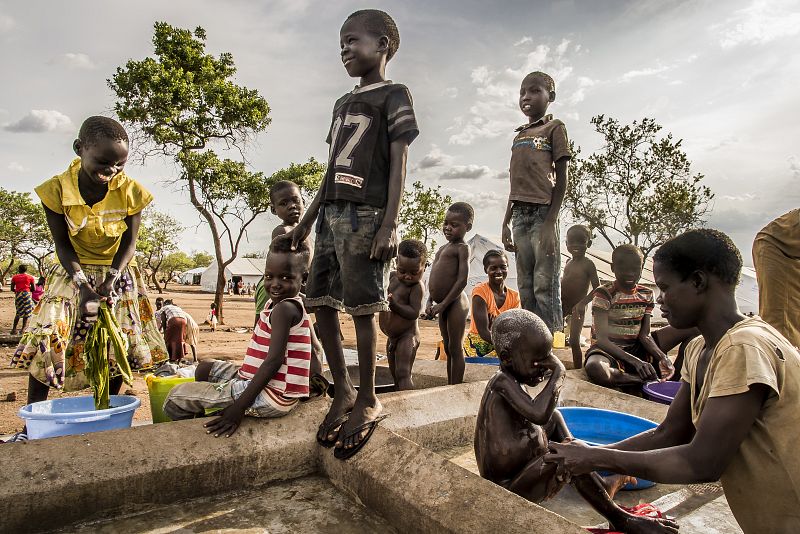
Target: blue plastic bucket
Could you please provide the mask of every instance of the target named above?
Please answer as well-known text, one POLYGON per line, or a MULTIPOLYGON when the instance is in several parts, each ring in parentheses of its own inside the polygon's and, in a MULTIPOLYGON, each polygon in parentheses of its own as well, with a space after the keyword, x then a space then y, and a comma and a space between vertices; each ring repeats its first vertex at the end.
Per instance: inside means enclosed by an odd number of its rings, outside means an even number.
MULTIPOLYGON (((657 427, 656 423, 633 415, 604 409, 581 407, 559 407, 559 411, 563 416, 568 428, 574 437, 594 446, 611 444, 657 427)), ((636 485, 627 484, 623 489, 645 489, 653 486, 655 482, 639 479, 636 485)))
POLYGON ((55 399, 28 404, 20 409, 18 415, 26 422, 28 439, 39 439, 58 436, 80 434, 131 427, 134 413, 141 403, 135 396, 113 395, 109 397, 111 409, 95 410, 93 396, 74 397, 55 399))

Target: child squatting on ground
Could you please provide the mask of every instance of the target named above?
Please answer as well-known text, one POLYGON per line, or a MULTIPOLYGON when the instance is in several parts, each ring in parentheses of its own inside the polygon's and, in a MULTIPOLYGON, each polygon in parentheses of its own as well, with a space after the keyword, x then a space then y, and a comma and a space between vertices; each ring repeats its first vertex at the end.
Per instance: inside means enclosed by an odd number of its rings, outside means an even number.
POLYGON ((583 364, 583 355, 580 338, 585 316, 585 307, 591 299, 592 293, 589 289, 595 290, 599 285, 599 279, 594 262, 585 256, 587 249, 592 245, 591 232, 585 225, 574 225, 568 229, 566 237, 566 246, 572 257, 565 266, 561 282, 561 289, 562 309, 565 320, 569 328, 569 344, 572 352, 574 368, 579 369, 583 364))
POLYGON ((352 456, 365 444, 381 417, 382 406, 375 393, 375 375, 377 332, 375 313, 390 310, 386 295, 390 259, 395 256, 397 244, 396 226, 405 177, 408 147, 418 134, 411 96, 406 86, 384 79, 386 64, 397 51, 400 40, 396 25, 389 15, 379 10, 362 10, 350 15, 340 29, 341 58, 348 75, 360 79, 359 85, 336 101, 328 137, 330 148, 328 167, 322 186, 301 221, 290 234, 295 244, 305 241, 317 220, 314 256, 307 288, 306 304, 314 309, 323 346, 335 385, 335 398, 318 431, 317 440, 323 447, 335 446, 334 457, 342 459, 352 456), (352 315, 356 331, 360 386, 357 395, 345 366, 338 315, 341 311, 352 315))
POLYGON ((533 313, 522 309, 515 309, 499 314, 492 327, 492 337, 500 362, 500 371, 489 380, 478 411, 474 443, 475 455, 481 476, 533 502, 538 503, 553 496, 570 481, 587 502, 610 522, 615 529, 628 533, 649 532, 677 532, 677 525, 669 520, 635 516, 618 507, 611 498, 631 477, 616 475, 604 479, 593 472, 574 477, 554 464, 543 462, 551 441, 560 442, 572 438, 560 413, 555 410, 565 376, 565 367, 552 352, 552 337, 545 323, 533 313), (535 386, 546 379, 548 384, 532 399, 522 385, 535 386))
POLYGON ((72 147, 77 157, 62 174, 53 177, 35 188, 43 204, 48 225, 54 241, 58 263, 48 276, 46 290, 37 306, 33 317, 12 358, 11 366, 29 369, 28 403, 46 400, 50 386, 72 391, 87 387, 83 349, 89 329, 97 319, 100 303, 106 300, 128 341, 128 354, 111 353, 111 394, 116 394, 123 383, 114 361, 127 357, 133 369, 148 368, 167 359, 164 341, 153 318, 153 310, 145 292, 146 286, 134 257, 142 210, 151 202, 152 196, 144 187, 123 172, 128 156, 128 135, 119 123, 107 117, 94 116, 85 120, 72 147))
POLYGON ((463 383, 465 365, 463 344, 466 328, 466 320, 469 313, 469 300, 463 291, 467 284, 469 272, 469 247, 464 240, 465 234, 471 230, 474 217, 474 210, 468 203, 456 202, 447 209, 443 227, 443 232, 448 243, 438 250, 432 265, 429 280, 429 297, 426 309, 426 316, 430 319, 438 316, 443 343, 447 356, 447 366, 448 384, 463 383))
POLYGON ((638 283, 643 267, 643 255, 639 248, 629 243, 617 247, 613 250, 611 268, 615 276, 615 281, 597 288, 593 293, 592 305, 595 340, 586 353, 585 371, 590 380, 599 385, 614 388, 639 387, 645 382, 669 377, 674 371, 674 365, 654 340, 650 332, 650 320, 655 304, 652 290, 638 283))
POLYGON ((280 417, 289 413, 301 399, 309 396, 309 377, 312 359, 310 333, 311 323, 299 295, 301 286, 307 276, 310 251, 304 242, 293 247, 290 237, 278 237, 271 244, 266 263, 264 285, 269 298, 253 333, 242 366, 220 360, 204 360, 197 365, 194 382, 178 384, 170 391, 163 405, 164 413, 175 420, 204 416, 208 411, 222 410, 218 417, 204 424, 210 434, 229 437, 236 431, 245 415, 260 417, 280 417))
POLYGON ((507 251, 516 252, 517 280, 523 308, 535 313, 543 319, 552 333, 563 328, 559 279, 560 266, 559 237, 559 215, 567 185, 567 166, 571 155, 565 126, 561 121, 545 114, 550 103, 555 100, 555 83, 550 76, 542 72, 532 72, 523 79, 520 90, 519 106, 529 122, 517 129, 518 133, 513 142, 510 166, 510 194, 502 226, 502 242, 507 251))
POLYGON ((396 270, 391 273, 388 288, 389 311, 381 312, 379 316, 379 323, 381 330, 387 337, 386 352, 390 370, 398 390, 414 389, 412 377, 412 368, 420 341, 418 321, 423 306, 424 290, 421 280, 425 270, 427 259, 427 250, 423 242, 416 240, 404 240, 399 244, 396 270))
POLYGON ((547 461, 556 463, 575 475, 603 469, 669 484, 693 484, 720 480, 732 513, 745 533, 771 534, 800 532, 800 457, 797 453, 797 429, 800 422, 800 353, 786 338, 759 317, 745 317, 738 309, 735 292, 742 266, 741 254, 727 235, 713 229, 691 230, 664 243, 654 255, 654 277, 660 291, 658 299, 662 314, 678 332, 698 328, 701 335, 687 344, 680 388, 659 427, 615 444, 596 447, 551 443, 547 461))

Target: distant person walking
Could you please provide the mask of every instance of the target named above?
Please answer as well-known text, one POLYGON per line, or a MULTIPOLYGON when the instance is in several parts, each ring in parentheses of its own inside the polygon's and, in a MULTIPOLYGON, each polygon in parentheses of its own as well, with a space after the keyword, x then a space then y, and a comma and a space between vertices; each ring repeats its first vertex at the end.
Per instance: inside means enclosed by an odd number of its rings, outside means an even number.
POLYGON ((32 293, 35 287, 35 281, 34 277, 27 273, 27 265, 21 264, 18 268, 18 273, 11 278, 11 288, 15 295, 15 314, 11 331, 11 335, 16 335, 18 331, 17 328, 19 322, 22 322, 19 332, 23 332, 27 327, 30 318, 32 314, 33 304, 32 293))
POLYGON ((756 235, 752 250, 754 266, 756 270, 759 293, 759 316, 781 333, 795 346, 800 346, 800 207, 779 217, 768 224, 756 235))

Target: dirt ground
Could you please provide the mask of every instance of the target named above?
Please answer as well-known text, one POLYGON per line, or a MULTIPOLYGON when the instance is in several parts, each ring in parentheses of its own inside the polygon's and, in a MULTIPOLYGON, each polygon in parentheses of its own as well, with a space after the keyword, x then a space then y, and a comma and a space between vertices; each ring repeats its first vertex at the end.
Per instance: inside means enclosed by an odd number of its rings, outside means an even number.
MULTIPOLYGON (((227 296, 225 302, 225 323, 213 333, 207 325, 201 324, 205 319, 214 295, 201 292, 198 286, 171 286, 161 297, 173 298, 176 304, 192 315, 200 327, 200 344, 198 351, 198 359, 217 358, 234 360, 242 360, 249 340, 254 319, 254 298, 246 296, 227 296)), ((0 345, 0 436, 21 430, 23 422, 17 415, 18 410, 26 404, 28 372, 20 369, 10 369, 9 364, 16 346, 0 345), (16 401, 5 400, 8 393, 16 393, 16 401)), ((417 356, 421 359, 434 359, 439 336, 437 321, 420 321, 421 343, 417 356)), ((135 412, 134 421, 149 421, 151 417, 147 389, 143 374, 136 374, 133 387, 123 386, 123 392, 130 389, 142 402, 142 406, 135 412)), ((13 293, 5 289, 0 294, 0 332, 9 334, 14 315, 13 293)), ((355 348, 355 334, 352 322, 346 314, 341 314, 345 348, 355 348)), ((92 394, 89 389, 83 392, 65 393, 51 390, 51 398, 92 394)), ((384 353, 385 336, 379 334, 378 353, 384 353)), ((152 302, 158 295, 153 291, 150 296, 152 302)))

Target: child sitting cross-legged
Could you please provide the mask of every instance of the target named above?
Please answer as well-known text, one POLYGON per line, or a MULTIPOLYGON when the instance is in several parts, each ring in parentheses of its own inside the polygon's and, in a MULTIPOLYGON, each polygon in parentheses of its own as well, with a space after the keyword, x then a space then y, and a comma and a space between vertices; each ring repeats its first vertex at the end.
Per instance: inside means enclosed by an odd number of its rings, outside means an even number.
POLYGON ((643 255, 639 248, 630 244, 622 244, 613 250, 611 268, 615 276, 615 281, 595 289, 592 304, 595 341, 586 352, 585 371, 590 380, 599 385, 614 388, 637 387, 646 382, 671 375, 675 367, 650 334, 650 318, 655 305, 653 291, 645 286, 638 284, 643 266, 643 255))
POLYGON ((244 415, 259 417, 280 417, 289 413, 297 404, 300 398, 309 397, 309 371, 311 364, 310 320, 299 295, 301 286, 308 273, 310 251, 305 242, 298 243, 293 251, 291 238, 280 236, 271 243, 266 263, 264 283, 269 298, 254 330, 242 367, 220 360, 207 360, 198 364, 194 382, 179 384, 171 390, 163 406, 164 412, 174 420, 203 416, 207 410, 222 410, 218 417, 204 424, 209 434, 230 436, 238 429, 244 415))

